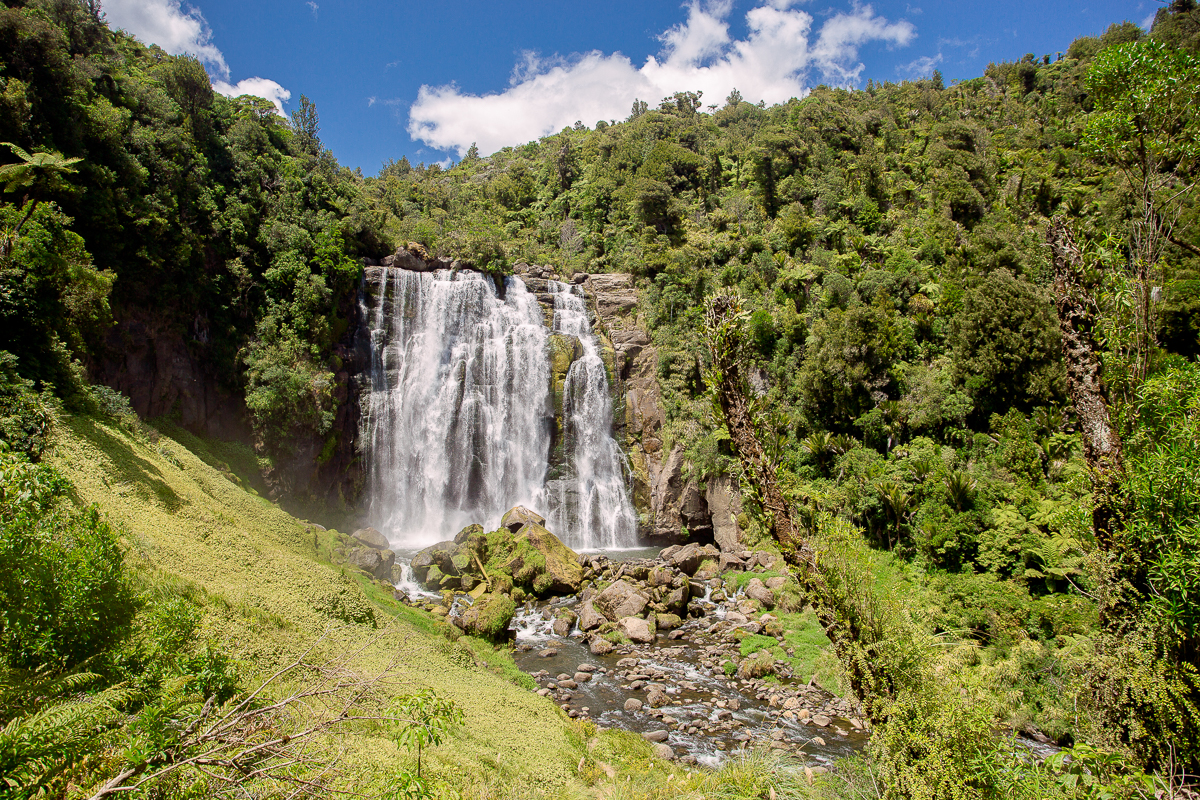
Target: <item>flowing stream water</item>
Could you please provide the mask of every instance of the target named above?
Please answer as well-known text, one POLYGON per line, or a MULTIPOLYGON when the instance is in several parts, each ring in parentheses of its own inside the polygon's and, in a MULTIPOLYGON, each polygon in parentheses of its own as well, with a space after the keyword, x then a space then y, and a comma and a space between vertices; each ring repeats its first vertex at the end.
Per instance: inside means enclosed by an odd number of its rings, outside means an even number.
POLYGON ((574 550, 632 547, 636 542, 636 518, 629 499, 622 454, 612 435, 612 408, 607 377, 583 299, 567 284, 550 282, 554 311, 553 331, 579 339, 583 354, 572 363, 566 375, 563 406, 566 464, 552 480, 548 477, 555 422, 550 380, 549 337, 541 305, 519 277, 507 277, 501 293, 491 277, 469 270, 422 273, 385 267, 363 302, 370 354, 370 384, 364 400, 361 436, 368 465, 367 487, 370 521, 398 547, 418 547, 449 538, 469 523, 494 528, 507 508, 522 504, 547 516, 549 528, 574 550))

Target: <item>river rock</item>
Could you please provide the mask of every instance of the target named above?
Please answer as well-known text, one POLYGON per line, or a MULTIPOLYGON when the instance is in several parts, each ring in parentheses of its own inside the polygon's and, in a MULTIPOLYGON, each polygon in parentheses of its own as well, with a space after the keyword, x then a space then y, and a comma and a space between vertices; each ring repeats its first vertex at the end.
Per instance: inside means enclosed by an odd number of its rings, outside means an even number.
POLYGON ((812 724, 820 728, 828 727, 832 722, 831 718, 824 714, 816 714, 811 719, 812 724))
POLYGON ((592 674, 587 672, 577 672, 571 677, 577 684, 582 683, 589 682, 592 678, 592 674))
POLYGON ((665 742, 669 737, 669 731, 661 728, 660 730, 650 731, 642 733, 641 736, 646 740, 650 742, 665 742))
POLYGON ((772 591, 765 586, 761 580, 757 578, 752 578, 744 591, 746 596, 761 603, 768 608, 773 607, 775 599, 772 591))
POLYGON ((689 589, 689 584, 685 583, 683 585, 670 591, 664 599, 664 604, 671 613, 682 616, 686 613, 689 598, 690 594, 689 589))
POLYGON ((501 523, 501 527, 506 528, 515 534, 519 533, 523 526, 531 522, 537 525, 541 526, 545 524, 545 518, 523 506, 515 506, 503 515, 501 523))
POLYGON ((426 261, 424 248, 416 243, 409 243, 408 247, 399 247, 393 256, 391 266, 402 269, 418 272, 426 272, 431 270, 430 264, 426 261))
MULTIPOLYGON (((664 558, 667 563, 690 576, 694 574, 706 558, 718 558, 719 554, 715 552, 709 553, 699 545, 693 542, 679 548, 664 558)), ((669 552, 674 548, 668 548, 669 552)))
POLYGON ((643 707, 643 703, 640 699, 634 698, 630 698, 625 701, 623 707, 626 712, 634 712, 641 711, 643 707))
POLYGON ((768 651, 762 650, 742 661, 737 670, 737 677, 742 680, 749 680, 761 678, 771 673, 774 666, 774 658, 768 651))
POLYGON ((623 580, 617 580, 598 595, 592 602, 593 606, 610 621, 615 621, 625 617, 640 615, 648 603, 648 599, 636 590, 634 586, 623 580))
POLYGON ((632 641, 638 643, 652 643, 655 638, 654 632, 647 621, 639 617, 630 617, 621 618, 618 622, 618 627, 620 631, 632 641))
POLYGON ((647 702, 651 707, 658 708, 669 703, 669 697, 661 687, 657 686, 652 686, 647 694, 647 702))
POLYGON ((731 553, 723 552, 719 555, 718 568, 721 573, 732 571, 744 571, 746 567, 745 561, 741 558, 731 553))
POLYGON ((672 630, 679 627, 682 623, 682 619, 677 615, 668 613, 657 614, 655 619, 656 627, 661 630, 672 630))
POLYGON ((424 583, 427 579, 427 574, 431 567, 435 566, 434 554, 441 551, 453 551, 456 545, 450 540, 433 545, 418 552, 413 558, 410 565, 416 580, 424 583))
POLYGON ((506 595, 495 593, 484 595, 465 611, 458 621, 459 626, 469 634, 492 639, 501 639, 506 636, 508 626, 515 612, 516 603, 506 595))
POLYGON ((671 747, 664 743, 657 743, 652 748, 654 756, 662 760, 672 760, 675 758, 675 754, 671 747))
POLYGON ((380 551, 370 547, 356 547, 349 550, 346 555, 346 564, 363 571, 380 580, 390 580, 395 560, 395 555, 393 551, 387 550, 380 551))
POLYGON ((538 523, 528 522, 523 525, 514 540, 516 552, 503 569, 513 576, 515 582, 531 585, 535 593, 541 596, 556 594, 564 595, 578 592, 583 579, 583 568, 578 562, 577 554, 565 545, 553 534, 538 523), (533 555, 530 550, 535 551, 540 558, 533 555))
POLYGON ((612 652, 616 647, 599 635, 593 634, 589 639, 589 652, 593 655, 606 655, 612 652))
POLYGON ((586 663, 577 665, 576 669, 578 672, 589 673, 594 673, 597 671, 597 667, 591 664, 586 663))
POLYGON ((593 630, 601 625, 606 621, 603 615, 596 611, 591 601, 581 603, 579 609, 579 616, 578 620, 580 629, 586 631, 593 630))
POLYGON ((390 549, 390 542, 378 530, 372 527, 367 527, 355 531, 352 535, 353 538, 366 545, 377 550, 386 550, 390 549))

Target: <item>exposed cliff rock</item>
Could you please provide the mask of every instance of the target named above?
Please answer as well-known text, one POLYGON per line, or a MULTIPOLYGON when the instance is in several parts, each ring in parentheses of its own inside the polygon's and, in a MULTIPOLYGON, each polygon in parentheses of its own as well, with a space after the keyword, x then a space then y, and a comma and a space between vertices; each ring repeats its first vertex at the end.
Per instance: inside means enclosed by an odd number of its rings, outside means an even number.
POLYGON ((638 294, 631 275, 617 273, 589 275, 583 283, 598 319, 597 332, 613 353, 614 420, 619 438, 628 455, 633 475, 632 498, 641 520, 642 535, 662 541, 678 540, 686 527, 689 538, 703 540, 716 537, 723 550, 738 550, 736 518, 741 502, 729 478, 711 480, 708 486, 701 486, 683 477, 684 455, 680 445, 664 453, 663 438, 665 414, 657 377, 658 353, 644 327, 639 324, 637 313, 638 294))

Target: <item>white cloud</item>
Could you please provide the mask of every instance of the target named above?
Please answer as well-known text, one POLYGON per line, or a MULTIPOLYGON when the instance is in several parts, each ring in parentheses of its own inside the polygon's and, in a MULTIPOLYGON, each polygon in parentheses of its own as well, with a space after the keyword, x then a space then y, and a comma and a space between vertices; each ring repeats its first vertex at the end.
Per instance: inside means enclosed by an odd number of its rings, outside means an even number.
MULTIPOLYGON (((167 52, 174 55, 186 53, 193 55, 206 65, 210 75, 217 77, 212 83, 215 91, 230 97, 249 95, 265 98, 274 104, 278 114, 283 115, 283 104, 292 94, 274 80, 256 77, 241 80, 236 85, 228 82, 230 71, 222 53, 212 41, 210 27, 199 10, 190 6, 185 9, 180 0, 105 0, 103 7, 106 19, 110 27, 123 29, 144 42, 162 47, 167 52)), ((316 14, 316 2, 308 2, 311 8, 316 14)))
POLYGON ((103 9, 110 27, 123 29, 144 42, 156 44, 172 55, 187 53, 195 56, 215 74, 228 78, 229 70, 222 53, 211 41, 211 31, 200 10, 190 7, 184 10, 180 0, 104 0, 103 9))
POLYGON ((727 19, 733 5, 727 0, 705 4, 691 0, 686 21, 661 34, 662 52, 637 68, 624 54, 594 51, 566 59, 541 59, 534 54, 523 54, 505 91, 484 95, 465 94, 454 85, 422 86, 410 111, 409 132, 412 137, 440 149, 453 149, 461 156, 474 141, 485 154, 546 135, 579 121, 626 118, 635 98, 654 104, 677 91, 702 91, 708 103, 721 102, 734 87, 749 101, 783 102, 807 94, 810 75, 816 71, 826 81, 845 86, 857 82, 864 65, 857 63, 859 47, 869 42, 883 42, 891 46, 906 46, 917 34, 907 21, 891 22, 876 15, 870 5, 858 5, 829 17, 814 35, 812 14, 792 8, 796 0, 766 0, 745 15, 748 31, 745 39, 731 39, 727 19))
POLYGON ((245 95, 250 95, 267 99, 275 105, 276 111, 280 116, 284 116, 283 103, 290 98, 291 92, 272 80, 259 77, 254 77, 239 81, 236 85, 232 85, 227 82, 219 80, 213 82, 214 90, 225 96, 234 97, 245 95))
POLYGON ((918 58, 907 64, 897 67, 897 73, 913 79, 930 77, 933 71, 943 60, 942 54, 938 53, 935 57, 925 56, 918 58))
POLYGON ((1148 32, 1151 30, 1157 14, 1157 10, 1153 11, 1142 20, 1140 26, 1143 30, 1148 32))

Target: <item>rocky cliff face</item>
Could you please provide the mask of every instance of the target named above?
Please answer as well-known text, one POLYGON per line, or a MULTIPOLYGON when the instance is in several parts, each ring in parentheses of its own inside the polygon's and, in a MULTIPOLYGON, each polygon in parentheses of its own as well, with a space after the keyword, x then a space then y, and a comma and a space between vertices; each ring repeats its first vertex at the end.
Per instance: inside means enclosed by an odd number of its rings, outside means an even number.
POLYGON ((630 274, 592 274, 582 283, 593 303, 602 340, 612 349, 615 420, 619 438, 627 453, 633 473, 633 501, 641 519, 642 535, 660 542, 678 541, 685 527, 691 540, 715 540, 723 550, 740 550, 736 519, 741 509, 737 489, 727 475, 712 479, 703 487, 683 476, 684 454, 679 443, 666 453, 662 439, 665 414, 657 377, 658 352, 637 316, 637 292, 630 274))
MULTIPOLYGON (((131 312, 123 314, 107 336, 107 355, 94 369, 93 379, 124 393, 139 416, 147 420, 166 416, 197 435, 251 445, 260 455, 266 452, 265 444, 256 440, 247 421, 244 399, 239 390, 224 387, 206 359, 208 341, 207 323, 200 315, 187 327, 146 313, 131 312)), ((358 417, 357 389, 353 377, 358 369, 350 333, 334 350, 342 367, 336 372, 334 394, 340 405, 331 433, 325 437, 304 436, 291 443, 287 453, 273 454, 274 465, 261 476, 270 495, 296 514, 307 515, 320 508, 335 512, 351 505, 361 488, 362 472, 354 451, 358 417)), ((351 332, 358 326, 356 304, 351 311, 351 332)))

